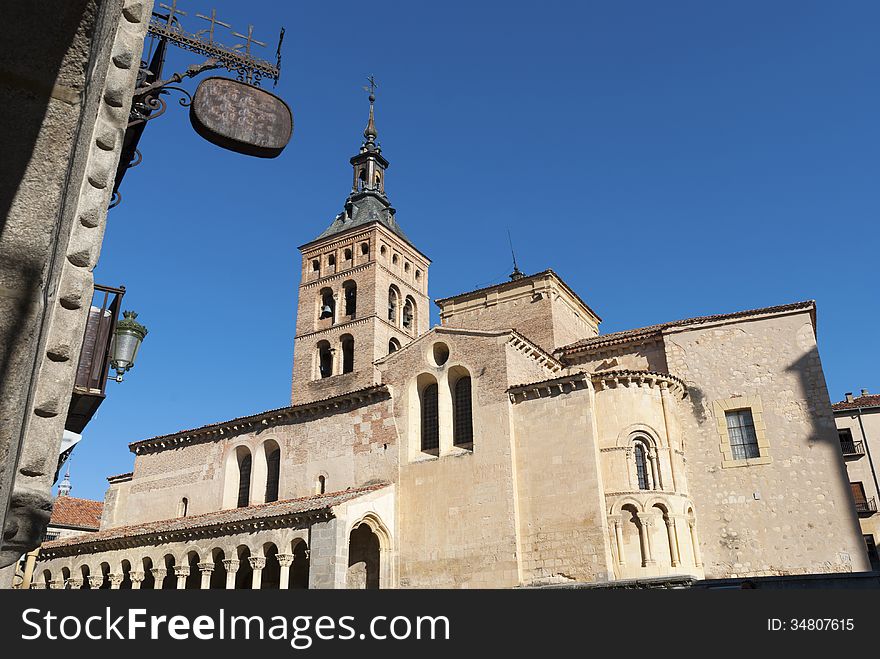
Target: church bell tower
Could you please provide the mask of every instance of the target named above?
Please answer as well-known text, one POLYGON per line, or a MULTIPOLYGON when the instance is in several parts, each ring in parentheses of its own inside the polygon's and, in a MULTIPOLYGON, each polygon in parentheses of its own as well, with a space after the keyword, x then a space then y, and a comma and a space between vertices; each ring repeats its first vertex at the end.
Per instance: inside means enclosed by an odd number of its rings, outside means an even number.
POLYGON ((395 211, 385 193, 385 176, 389 163, 378 144, 374 113, 375 83, 370 77, 369 114, 360 151, 349 160, 353 170, 352 188, 343 209, 323 233, 301 247, 302 267, 297 316, 292 385, 292 404, 310 402, 356 390, 378 383, 379 377, 373 362, 413 340, 429 329, 428 269, 431 261, 411 243, 395 219, 395 211))

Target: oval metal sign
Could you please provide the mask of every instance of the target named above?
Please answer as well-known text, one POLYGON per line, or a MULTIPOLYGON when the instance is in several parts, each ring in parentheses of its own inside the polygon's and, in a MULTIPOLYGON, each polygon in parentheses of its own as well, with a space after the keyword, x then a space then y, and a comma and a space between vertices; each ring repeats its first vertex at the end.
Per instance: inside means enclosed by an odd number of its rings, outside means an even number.
POLYGON ((190 120, 197 133, 207 140, 223 148, 247 155, 266 158, 277 157, 290 140, 293 129, 293 120, 291 110, 281 98, 264 90, 233 79, 217 77, 203 79, 197 88, 190 108, 190 120))

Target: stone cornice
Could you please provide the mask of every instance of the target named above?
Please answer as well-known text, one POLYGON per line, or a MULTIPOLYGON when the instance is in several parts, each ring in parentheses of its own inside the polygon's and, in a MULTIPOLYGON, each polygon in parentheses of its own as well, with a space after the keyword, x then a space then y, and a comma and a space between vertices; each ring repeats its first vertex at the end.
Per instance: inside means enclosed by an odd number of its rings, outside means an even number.
POLYGON ((320 510, 224 523, 210 524, 183 529, 128 535, 104 539, 89 540, 84 536, 75 536, 84 539, 76 544, 68 544, 56 547, 44 544, 40 553, 40 561, 62 557, 170 543, 171 542, 190 542, 195 540, 214 538, 224 535, 232 535, 278 528, 284 528, 331 519, 334 515, 330 509, 320 510))
POLYGON ((558 360, 515 330, 510 330, 511 336, 507 343, 552 372, 558 372, 562 370, 563 366, 558 360))
POLYGON ((232 435, 242 432, 283 422, 299 423, 318 416, 328 411, 343 411, 347 408, 370 403, 387 398, 390 394, 387 386, 379 384, 312 402, 272 410, 213 424, 134 442, 129 445, 130 450, 137 455, 171 449, 190 444, 225 439, 227 435, 232 435))
POLYGON ((642 387, 658 387, 677 393, 682 399, 688 394, 687 384, 679 378, 669 374, 659 372, 643 370, 612 370, 592 373, 590 377, 597 391, 620 386, 627 387, 633 386, 642 387))
POLYGON ((589 388, 588 375, 584 371, 536 382, 512 386, 507 389, 511 402, 513 403, 566 393, 577 390, 583 390, 589 388))
POLYGON ((300 286, 301 290, 306 289, 323 287, 325 285, 338 280, 344 280, 354 274, 368 269, 373 266, 378 265, 376 261, 368 261, 368 262, 343 270, 331 274, 325 275, 309 281, 301 281, 300 286))

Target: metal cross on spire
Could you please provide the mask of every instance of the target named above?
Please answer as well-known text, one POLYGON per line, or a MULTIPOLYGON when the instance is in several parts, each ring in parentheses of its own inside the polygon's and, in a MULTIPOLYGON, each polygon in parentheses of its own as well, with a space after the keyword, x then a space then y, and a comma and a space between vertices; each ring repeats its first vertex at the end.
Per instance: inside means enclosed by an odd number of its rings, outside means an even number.
POLYGON ((168 15, 167 20, 166 27, 170 28, 175 19, 176 15, 186 16, 188 14, 185 12, 176 8, 177 0, 171 0, 171 4, 170 6, 160 2, 160 7, 168 10, 168 15))
POLYGON ((370 85, 362 87, 365 91, 369 91, 370 99, 371 104, 375 99, 375 90, 378 86, 373 75, 366 77, 370 85))
POLYGON ((210 17, 197 13, 196 17, 206 20, 210 22, 210 28, 206 30, 201 30, 196 32, 196 36, 200 36, 206 32, 208 33, 208 43, 213 43, 215 26, 218 25, 228 28, 232 28, 230 24, 220 21, 216 19, 216 9, 212 9, 210 17))
MULTIPOLYGON (((246 39, 245 50, 245 54, 249 56, 252 43, 265 47, 266 43, 257 40, 253 38, 254 25, 249 25, 247 36, 240 33, 233 32, 233 36, 246 39)), ((233 49, 241 48, 242 44, 240 44, 233 47, 233 49)))

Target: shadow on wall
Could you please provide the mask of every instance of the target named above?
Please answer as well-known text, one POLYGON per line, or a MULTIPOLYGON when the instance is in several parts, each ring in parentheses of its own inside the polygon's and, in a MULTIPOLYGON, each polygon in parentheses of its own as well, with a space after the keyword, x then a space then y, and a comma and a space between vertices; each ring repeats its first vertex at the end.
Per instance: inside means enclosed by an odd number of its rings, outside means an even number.
POLYGON ((850 507, 850 525, 853 536, 861 541, 858 547, 862 547, 864 563, 868 564, 867 550, 861 542, 862 532, 855 511, 855 505, 849 486, 849 477, 840 448, 840 441, 837 433, 830 400, 817 348, 814 344, 803 356, 791 364, 786 371, 797 375, 800 381, 802 397, 806 402, 811 425, 806 441, 808 445, 814 442, 824 442, 832 445, 832 455, 837 456, 833 465, 843 487, 847 492, 845 501, 850 507), (819 423, 822 418, 826 421, 825 427, 819 423))

